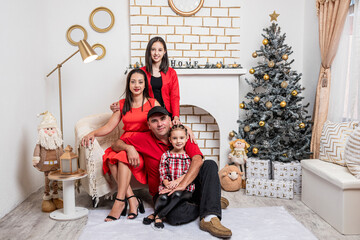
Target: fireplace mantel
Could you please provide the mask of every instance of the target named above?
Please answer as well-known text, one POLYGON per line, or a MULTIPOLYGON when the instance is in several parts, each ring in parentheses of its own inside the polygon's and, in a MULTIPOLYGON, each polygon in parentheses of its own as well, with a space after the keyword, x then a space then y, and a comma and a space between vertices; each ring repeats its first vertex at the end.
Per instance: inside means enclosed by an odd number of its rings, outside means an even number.
POLYGON ((242 68, 226 69, 214 69, 216 68, 208 69, 185 69, 187 68, 181 69, 175 69, 178 75, 239 75, 237 76, 244 75, 246 72, 246 70, 242 68))
POLYGON ((238 127, 237 121, 239 117, 239 106, 240 98, 239 94, 240 86, 240 76, 246 73, 246 69, 175 69, 178 75, 180 90, 180 105, 191 105, 199 107, 205 110, 213 116, 218 124, 220 135, 219 167, 222 168, 228 161, 227 155, 230 151, 229 142, 229 133, 233 130, 237 131, 238 127))

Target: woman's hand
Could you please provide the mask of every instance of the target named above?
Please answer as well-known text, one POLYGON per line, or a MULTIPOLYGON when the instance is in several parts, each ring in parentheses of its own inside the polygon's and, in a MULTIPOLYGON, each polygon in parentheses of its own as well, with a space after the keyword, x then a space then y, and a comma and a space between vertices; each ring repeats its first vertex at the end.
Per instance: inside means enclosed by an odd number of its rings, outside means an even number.
POLYGON ((81 145, 87 147, 94 142, 95 138, 95 136, 94 132, 90 132, 90 133, 83 137, 81 143, 81 145))
POLYGON ((110 107, 111 111, 114 113, 120 110, 119 103, 120 102, 115 102, 111 104, 110 107))
POLYGON ((174 125, 177 125, 182 124, 181 121, 180 121, 178 116, 175 116, 172 121, 173 126, 174 125))
POLYGON ((140 163, 139 154, 136 150, 135 147, 134 147, 130 145, 127 149, 127 151, 126 149, 128 161, 131 166, 135 167, 135 168, 139 166, 140 163))
POLYGON ((172 190, 170 189, 165 188, 158 193, 160 194, 165 194, 170 192, 172 190))
POLYGON ((191 142, 197 144, 197 142, 193 132, 191 128, 187 126, 184 125, 187 130, 189 137, 191 142))

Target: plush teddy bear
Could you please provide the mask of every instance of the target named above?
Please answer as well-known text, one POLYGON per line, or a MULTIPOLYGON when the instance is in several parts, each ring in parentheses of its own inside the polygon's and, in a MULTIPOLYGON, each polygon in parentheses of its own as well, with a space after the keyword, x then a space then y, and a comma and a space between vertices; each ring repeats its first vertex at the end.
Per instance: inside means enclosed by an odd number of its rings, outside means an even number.
MULTIPOLYGON (((245 165, 247 158, 248 160, 247 153, 247 148, 251 146, 244 140, 242 139, 237 139, 231 142, 230 143, 231 153, 229 153, 228 158, 229 158, 231 163, 233 163, 238 167, 239 167, 241 172, 245 173, 245 165)), ((245 177, 245 175, 243 175, 243 180, 245 177)))
POLYGON ((220 181, 222 188, 226 191, 238 191, 242 186, 242 178, 243 172, 240 172, 239 168, 237 166, 233 165, 226 165, 224 168, 219 171, 219 175, 220 181))

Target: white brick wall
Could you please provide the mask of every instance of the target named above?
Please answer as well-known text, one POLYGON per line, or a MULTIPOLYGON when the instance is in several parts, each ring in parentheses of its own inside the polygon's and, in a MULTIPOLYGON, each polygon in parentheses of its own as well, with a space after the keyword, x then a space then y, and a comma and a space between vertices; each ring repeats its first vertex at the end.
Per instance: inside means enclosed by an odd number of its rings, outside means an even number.
POLYGON ((180 106, 180 119, 183 124, 191 128, 197 140, 198 145, 200 149, 205 157, 205 159, 212 159, 218 162, 219 156, 219 141, 220 135, 218 129, 217 124, 214 118, 206 111, 202 109, 195 106, 183 105, 185 106, 180 106), (211 129, 211 131, 206 131, 206 129, 211 129))
POLYGON ((169 7, 168 0, 130 0, 130 20, 131 42, 131 63, 134 64, 134 61, 144 61, 144 56, 148 41, 155 36, 162 36, 167 43, 169 58, 179 61, 198 61, 198 64, 203 65, 207 62, 212 63, 216 63, 221 61, 226 64, 232 64, 235 62, 240 62, 239 58, 240 28, 240 0, 205 0, 203 6, 199 12, 190 17, 183 17, 178 15, 169 7))

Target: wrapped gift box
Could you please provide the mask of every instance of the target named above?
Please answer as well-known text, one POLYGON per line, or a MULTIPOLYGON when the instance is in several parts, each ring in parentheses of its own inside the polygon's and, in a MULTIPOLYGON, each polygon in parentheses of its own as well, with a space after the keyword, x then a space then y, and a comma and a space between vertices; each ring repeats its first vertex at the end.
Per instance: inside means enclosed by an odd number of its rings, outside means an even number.
POLYGON ((246 195, 257 196, 269 197, 278 198, 289 199, 293 199, 294 192, 293 191, 293 186, 294 184, 292 180, 288 181, 282 180, 257 179, 247 179, 246 182, 246 195))
POLYGON ((273 179, 276 180, 292 180, 294 183, 294 194, 301 194, 301 180, 302 176, 301 165, 299 161, 295 161, 286 163, 275 161, 272 164, 272 169, 273 179))
POLYGON ((261 179, 271 179, 271 171, 270 160, 261 160, 257 158, 248 158, 248 159, 246 162, 246 177, 252 179, 256 178, 261 179))

